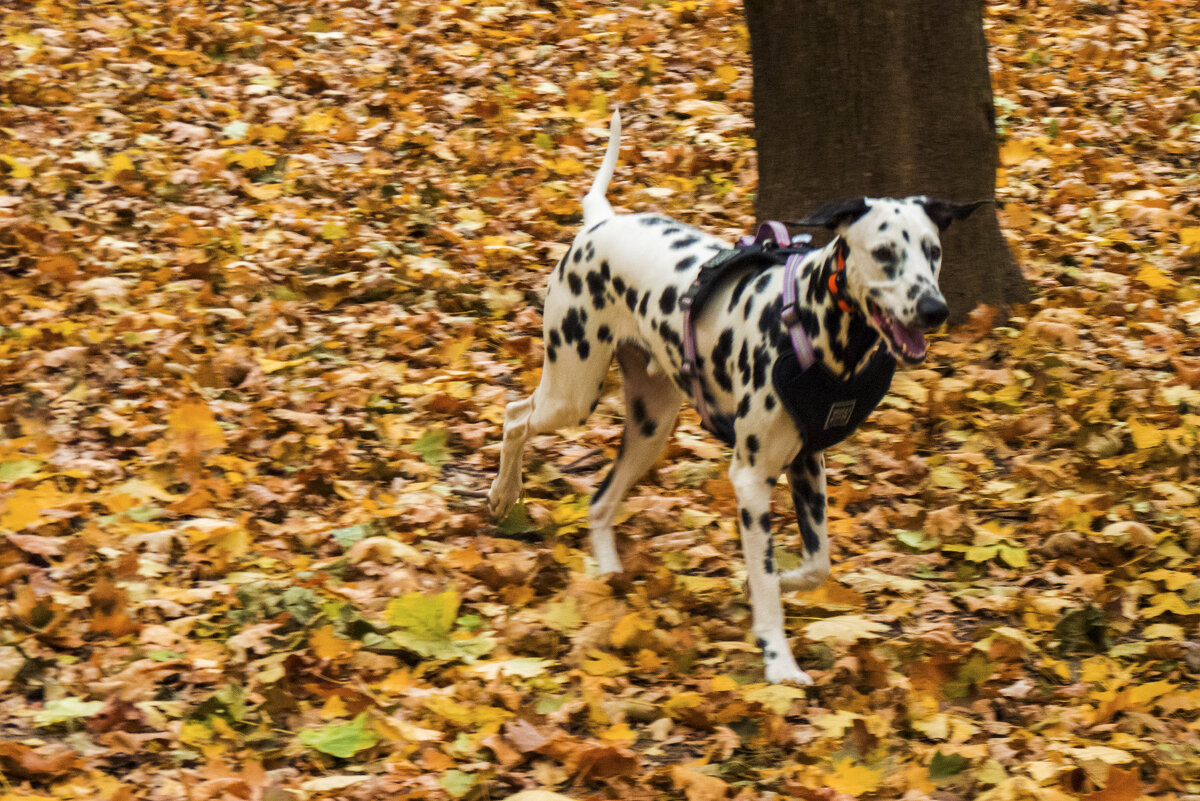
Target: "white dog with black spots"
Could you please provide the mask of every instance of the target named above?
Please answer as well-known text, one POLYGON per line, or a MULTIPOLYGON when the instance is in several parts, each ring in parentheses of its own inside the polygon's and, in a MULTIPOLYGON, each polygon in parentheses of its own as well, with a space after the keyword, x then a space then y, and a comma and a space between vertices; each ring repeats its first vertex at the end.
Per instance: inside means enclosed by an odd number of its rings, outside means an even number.
MULTIPOLYGON (((614 113, 607 151, 596 179, 583 201, 583 228, 550 276, 544 311, 545 357, 541 382, 531 396, 507 405, 499 470, 488 496, 490 514, 502 519, 520 495, 523 449, 530 436, 585 422, 598 401, 614 354, 622 372, 627 420, 616 460, 591 499, 591 540, 600 573, 618 573, 622 566, 614 542, 613 521, 624 495, 661 454, 691 383, 683 373, 682 298, 706 261, 731 245, 706 233, 657 214, 616 215, 605 196, 619 152, 620 118, 614 113)), ((769 373, 780 353, 791 346, 780 312, 785 269, 779 266, 746 274, 718 288, 695 324, 704 399, 715 423, 734 432, 729 477, 735 489, 756 641, 763 651, 767 681, 812 683, 795 661, 785 633, 780 592, 815 588, 830 572, 823 452, 802 453, 805 437, 777 396, 769 373), (772 489, 787 471, 806 555, 800 567, 780 572, 775 569, 770 504, 772 489)), ((799 321, 812 342, 816 357, 836 376, 852 376, 882 347, 903 364, 919 363, 927 353, 924 332, 943 323, 949 314, 937 283, 940 266, 939 232, 977 207, 912 197, 904 199, 857 199, 827 206, 803 222, 826 226, 837 234, 827 246, 807 254, 798 275, 799 321), (838 303, 829 288, 838 248, 844 253, 846 302, 838 303)))

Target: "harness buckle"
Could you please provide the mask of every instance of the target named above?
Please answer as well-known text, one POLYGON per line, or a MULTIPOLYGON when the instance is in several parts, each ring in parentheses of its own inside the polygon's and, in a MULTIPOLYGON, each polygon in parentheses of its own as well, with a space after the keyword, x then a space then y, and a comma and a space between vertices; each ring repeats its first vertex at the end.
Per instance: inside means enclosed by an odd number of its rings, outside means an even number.
POLYGON ((783 323, 789 327, 793 327, 799 323, 797 309, 797 305, 795 301, 784 304, 781 308, 780 316, 783 323))
POLYGON ((681 375, 686 378, 692 378, 696 376, 697 372, 696 362, 693 359, 685 358, 681 361, 680 370, 681 375))

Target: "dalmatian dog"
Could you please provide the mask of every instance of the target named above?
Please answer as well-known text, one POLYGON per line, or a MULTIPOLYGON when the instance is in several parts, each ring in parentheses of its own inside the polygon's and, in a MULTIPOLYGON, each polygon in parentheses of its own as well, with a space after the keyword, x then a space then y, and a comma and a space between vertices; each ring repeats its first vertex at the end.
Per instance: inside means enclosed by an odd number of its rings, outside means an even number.
MULTIPOLYGON (((622 566, 614 543, 613 522, 622 498, 662 452, 684 399, 695 387, 685 374, 681 300, 703 264, 730 244, 656 213, 616 215, 605 196, 619 156, 620 117, 614 113, 606 154, 594 183, 583 200, 583 228, 551 274, 544 309, 545 358, 540 383, 530 397, 507 404, 498 474, 488 492, 489 512, 503 519, 521 492, 522 452, 530 436, 585 422, 598 402, 609 365, 615 355, 621 370, 627 419, 617 457, 590 500, 591 542, 600 573, 618 573, 622 566)), ((763 652, 767 681, 809 684, 812 679, 797 665, 785 634, 781 592, 815 588, 830 574, 823 452, 802 453, 805 437, 785 408, 770 379, 770 368, 791 342, 780 314, 785 270, 777 265, 718 286, 695 325, 703 399, 715 419, 733 433, 729 475, 736 492, 754 635, 763 652), (770 506, 772 488, 786 471, 806 553, 800 567, 782 572, 775 569, 770 506)), ((833 242, 806 255, 797 277, 798 315, 818 359, 836 376, 851 376, 883 347, 901 364, 921 363, 926 353, 925 332, 945 322, 949 312, 937 284, 941 255, 939 232, 977 207, 911 196, 905 199, 858 199, 830 205, 801 222, 834 230, 833 242), (843 251, 846 298, 836 298, 829 288, 839 246, 843 251)))

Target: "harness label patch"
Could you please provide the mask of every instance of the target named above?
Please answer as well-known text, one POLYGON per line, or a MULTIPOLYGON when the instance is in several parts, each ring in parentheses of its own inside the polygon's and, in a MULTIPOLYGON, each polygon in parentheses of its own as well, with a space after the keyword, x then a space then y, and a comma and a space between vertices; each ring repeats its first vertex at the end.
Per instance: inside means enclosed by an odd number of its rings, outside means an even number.
POLYGON ((847 425, 852 417, 856 402, 855 400, 846 400, 833 403, 830 407, 824 426, 826 430, 835 427, 839 427, 847 425))

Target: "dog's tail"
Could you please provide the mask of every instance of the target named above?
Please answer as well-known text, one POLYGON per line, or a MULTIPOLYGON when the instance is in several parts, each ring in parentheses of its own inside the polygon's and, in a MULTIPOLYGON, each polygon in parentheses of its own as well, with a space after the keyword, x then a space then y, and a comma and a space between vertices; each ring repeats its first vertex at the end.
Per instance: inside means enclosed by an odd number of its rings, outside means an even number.
POLYGON ((607 149, 600 168, 590 189, 582 201, 584 227, 588 228, 614 215, 614 211, 606 198, 606 191, 615 171, 620 145, 621 124, 619 110, 614 110, 610 125, 607 149))

